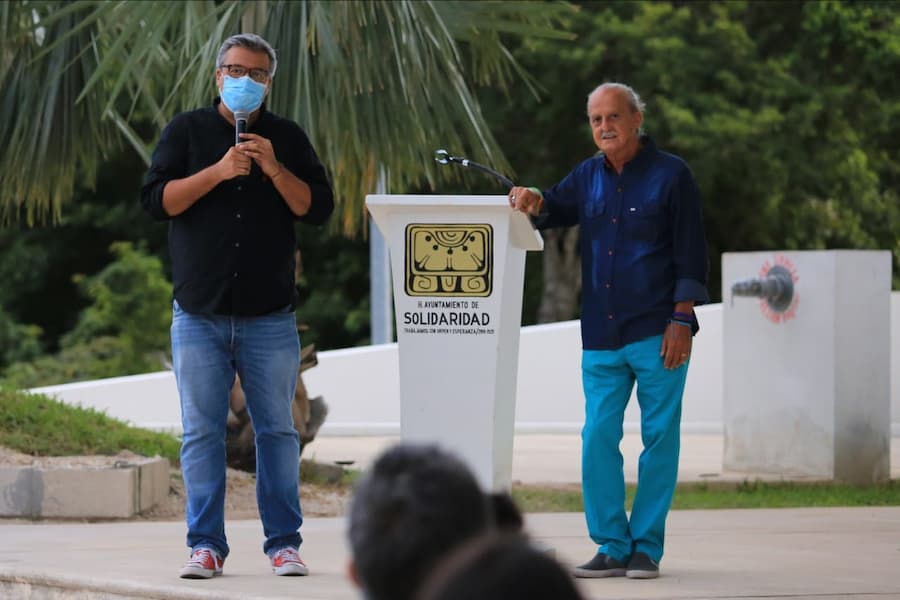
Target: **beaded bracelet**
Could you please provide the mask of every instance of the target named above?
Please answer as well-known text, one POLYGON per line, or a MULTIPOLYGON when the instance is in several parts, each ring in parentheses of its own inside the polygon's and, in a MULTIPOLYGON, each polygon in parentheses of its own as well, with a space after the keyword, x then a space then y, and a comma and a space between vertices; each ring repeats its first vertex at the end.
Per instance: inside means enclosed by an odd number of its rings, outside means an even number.
POLYGON ((693 315, 689 313, 680 312, 676 311, 677 312, 673 312, 672 318, 678 320, 683 320, 689 322, 693 320, 693 315))
POLYGON ((674 318, 668 320, 669 323, 673 323, 687 327, 693 327, 692 323, 681 320, 675 319, 674 318))

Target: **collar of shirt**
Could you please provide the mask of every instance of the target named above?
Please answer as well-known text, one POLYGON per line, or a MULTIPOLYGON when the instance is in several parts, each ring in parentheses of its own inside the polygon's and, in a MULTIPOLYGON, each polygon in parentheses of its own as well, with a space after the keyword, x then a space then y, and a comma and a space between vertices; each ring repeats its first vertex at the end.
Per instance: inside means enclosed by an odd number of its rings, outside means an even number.
MULTIPOLYGON (((656 150, 656 145, 654 141, 649 135, 643 134, 640 138, 640 146, 638 152, 630 161, 626 162, 623 170, 623 174, 628 166, 633 164, 635 168, 642 166, 649 160, 656 150)), ((607 171, 615 171, 614 167, 602 152, 600 154, 603 158, 603 165, 607 171)))

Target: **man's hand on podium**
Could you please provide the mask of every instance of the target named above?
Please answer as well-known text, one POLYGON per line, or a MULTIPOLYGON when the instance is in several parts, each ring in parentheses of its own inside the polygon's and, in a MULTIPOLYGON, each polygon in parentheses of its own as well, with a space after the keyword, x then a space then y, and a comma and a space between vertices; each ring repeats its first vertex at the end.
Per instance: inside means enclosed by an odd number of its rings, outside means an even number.
POLYGON ((543 197, 539 189, 517 186, 515 186, 510 189, 509 196, 510 206, 515 210, 534 216, 536 216, 540 213, 543 203, 543 197))

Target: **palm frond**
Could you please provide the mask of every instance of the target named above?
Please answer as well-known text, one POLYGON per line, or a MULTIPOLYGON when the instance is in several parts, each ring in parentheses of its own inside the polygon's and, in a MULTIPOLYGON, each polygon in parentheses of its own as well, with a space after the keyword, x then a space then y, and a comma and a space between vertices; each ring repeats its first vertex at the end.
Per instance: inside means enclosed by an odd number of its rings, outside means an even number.
POLYGON ((273 110, 297 119, 309 133, 324 162, 330 167, 342 213, 341 225, 346 233, 364 232, 363 196, 374 190, 381 167, 390 174, 389 189, 406 190, 424 183, 434 188, 439 178, 432 156, 437 147, 454 148, 509 172, 511 168, 484 120, 473 93, 471 74, 464 63, 466 54, 477 56, 478 79, 503 84, 523 74, 501 42, 501 34, 558 36, 551 24, 568 6, 549 3, 511 2, 458 2, 374 1, 366 2, 324 2, 272 3, 264 35, 278 50, 280 67, 270 96, 273 110), (468 49, 457 42, 462 39, 473 43, 468 49))
POLYGON ((95 42, 93 30, 78 26, 85 13, 69 9, 65 15, 46 23, 42 19, 52 3, 15 3, 9 5, 11 18, 3 22, 14 31, 3 48, 2 88, 0 98, 5 117, 0 125, 4 146, 0 154, 0 187, 3 191, 0 213, 3 219, 23 218, 30 223, 59 215, 62 202, 70 196, 77 174, 88 182, 92 182, 100 159, 113 148, 118 139, 111 124, 103 119, 103 96, 99 90, 86 95, 77 106, 76 101, 97 66, 97 55, 89 50, 95 42), (48 43, 64 36, 62 43, 48 43))
POLYGON ((507 38, 561 36, 552 25, 573 7, 559 2, 480 2, 387 0, 355 1, 243 1, 13 0, 0 5, 2 103, 8 118, 0 127, 8 144, 0 155, 0 214, 10 219, 23 211, 29 221, 58 215, 63 201, 70 195, 76 178, 92 181, 100 159, 126 140, 146 161, 160 129, 176 112, 208 103, 214 95, 213 66, 220 42, 249 22, 264 23, 259 32, 277 48, 280 62, 268 103, 273 111, 301 122, 331 174, 341 208, 340 228, 347 233, 365 232, 363 200, 375 187, 379 172, 389 173, 389 189, 399 191, 439 182, 431 152, 440 145, 511 171, 476 102, 472 86, 523 83, 533 91, 537 85, 515 62, 503 43, 507 38), (153 134, 139 136, 152 123, 153 134))

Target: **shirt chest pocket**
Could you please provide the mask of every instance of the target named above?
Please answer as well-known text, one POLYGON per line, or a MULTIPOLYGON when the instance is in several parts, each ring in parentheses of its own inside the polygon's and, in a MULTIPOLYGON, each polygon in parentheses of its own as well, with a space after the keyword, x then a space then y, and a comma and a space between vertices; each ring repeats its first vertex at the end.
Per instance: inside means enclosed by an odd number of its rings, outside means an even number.
POLYGON ((649 198, 639 203, 628 202, 623 208, 622 214, 623 228, 628 235, 634 239, 643 240, 654 240, 662 229, 665 212, 659 201, 655 198, 649 198))
POLYGON ((592 198, 587 201, 584 207, 585 217, 588 219, 596 219, 603 215, 606 211, 606 200, 602 197, 597 198, 592 198))

